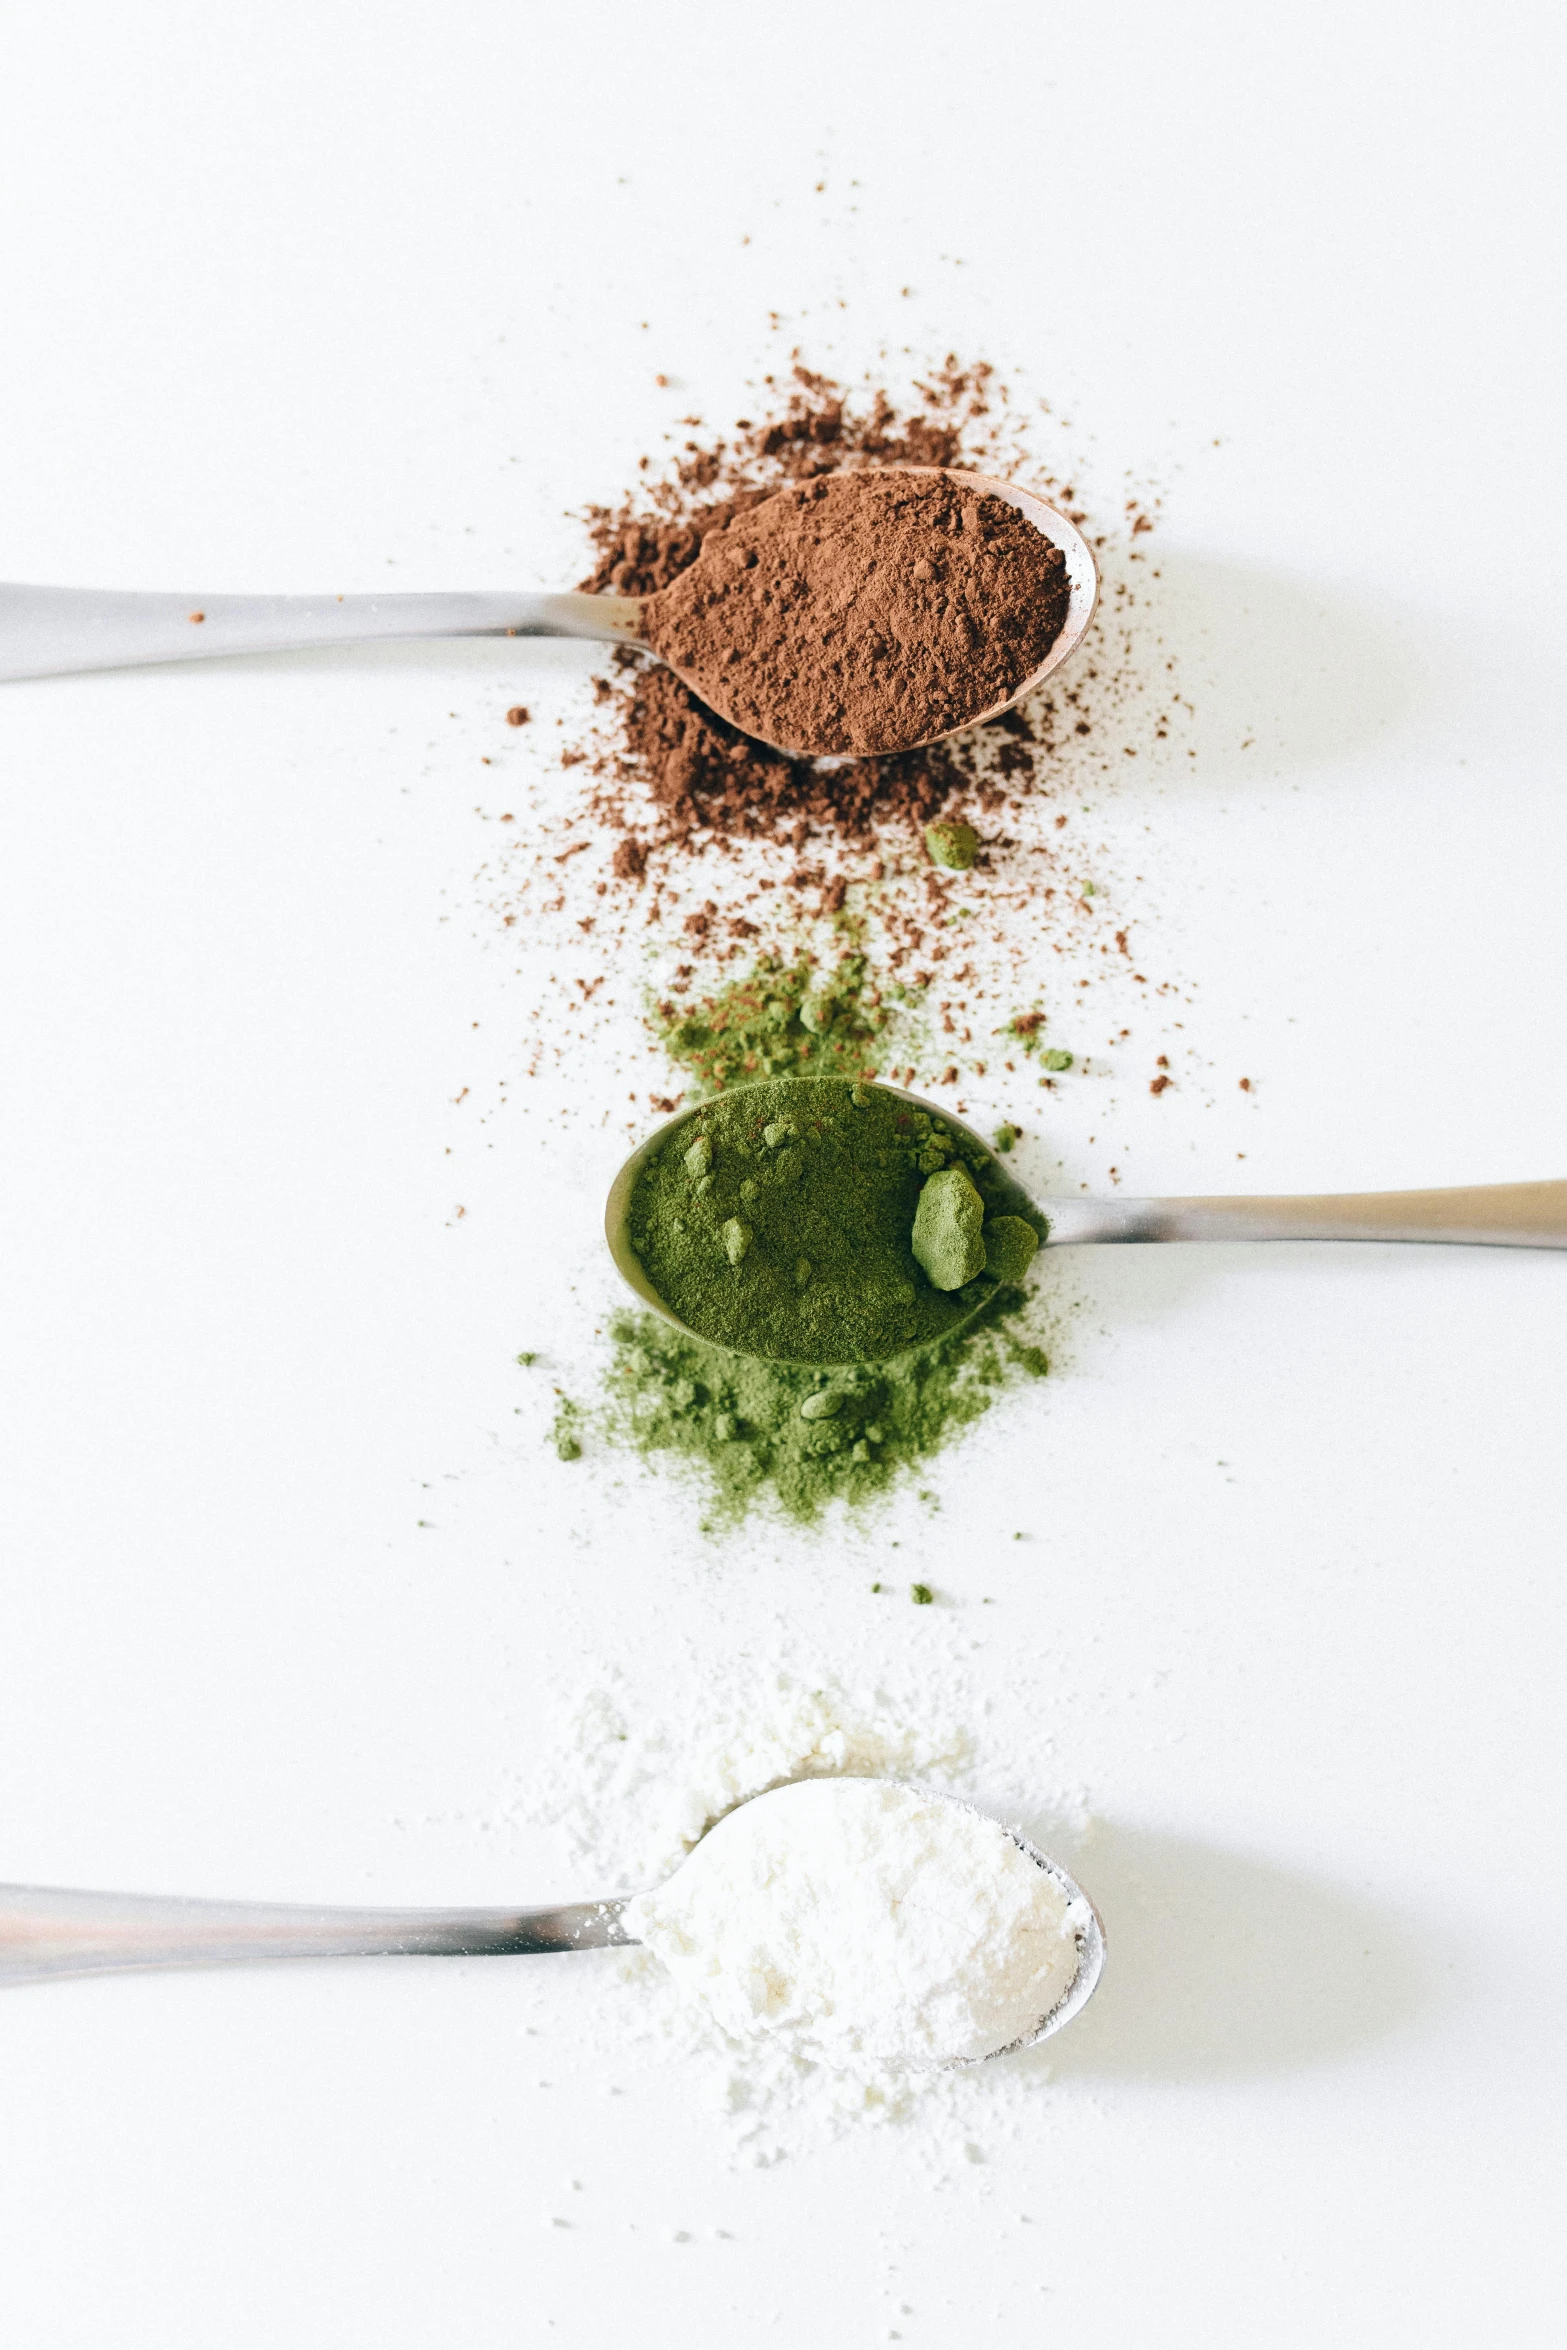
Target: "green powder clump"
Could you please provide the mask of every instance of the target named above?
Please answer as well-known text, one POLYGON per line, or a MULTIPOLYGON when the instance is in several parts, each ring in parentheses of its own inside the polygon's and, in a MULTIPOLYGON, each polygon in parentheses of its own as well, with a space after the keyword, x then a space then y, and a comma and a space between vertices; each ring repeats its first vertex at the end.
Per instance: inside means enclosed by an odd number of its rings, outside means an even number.
POLYGON ((893 1018, 893 1009, 861 954, 851 952, 825 973, 806 955, 791 962, 765 956, 750 973, 697 1004, 683 1007, 672 998, 658 1004, 652 1026, 670 1057, 690 1072, 704 1093, 784 1075, 874 1076, 878 1061, 878 1041, 893 1018))
POLYGON ((985 1226, 983 1236, 985 1269, 995 1280, 1015 1284, 1022 1282, 1038 1249, 1039 1237, 1033 1224, 1020 1217, 1003 1215, 990 1219, 985 1226))
POLYGON ((743 1353, 783 1362, 872 1364, 943 1338, 968 1320, 992 1289, 982 1228, 987 1211, 1014 1221, 1029 1205, 977 1139, 887 1089, 829 1077, 755 1083, 721 1095, 677 1121, 650 1153, 631 1193, 630 1243, 658 1297, 700 1337, 743 1353))
POLYGON ((979 846, 978 837, 973 827, 961 820, 951 819, 934 822, 925 828, 924 839, 927 854, 932 864, 952 870, 968 870, 976 864, 979 846))
POLYGON ((609 1324, 613 1353, 597 1427, 606 1438, 643 1454, 685 1463, 709 1489, 708 1528, 734 1526, 759 1508, 808 1524, 836 1500, 858 1507, 885 1493, 982 1416, 1007 1385, 1047 1374, 1045 1352, 1016 1338, 1013 1325, 1026 1304, 1024 1292, 997 1286, 962 1334, 889 1361, 821 1370, 741 1356, 702 1343, 649 1314, 623 1309, 609 1324))
POLYGON ((933 1288, 943 1291, 957 1291, 986 1269, 986 1244, 981 1235, 985 1203, 962 1167, 952 1167, 929 1175, 917 1202, 912 1238, 912 1252, 933 1288))
POLYGON ((571 1399, 562 1395, 558 1403, 550 1437, 557 1457, 565 1463, 581 1459, 583 1449, 580 1433, 583 1417, 582 1408, 571 1399))

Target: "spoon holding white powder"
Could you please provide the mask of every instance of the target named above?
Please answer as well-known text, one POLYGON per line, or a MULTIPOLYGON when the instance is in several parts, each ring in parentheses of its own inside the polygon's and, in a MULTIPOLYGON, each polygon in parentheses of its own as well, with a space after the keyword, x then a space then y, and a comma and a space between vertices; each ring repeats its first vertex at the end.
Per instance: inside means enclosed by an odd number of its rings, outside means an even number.
POLYGON ((1055 2028, 1083 2003, 1097 1978, 1103 1938, 1091 1903, 1060 1870, 1001 1824, 957 1799, 891 1780, 840 1777, 797 1781, 743 1803, 713 1826, 671 1880, 627 1902, 622 1922, 734 2038, 779 2033, 804 2053, 845 2067, 864 2062, 906 2070, 984 2059, 1055 2028))

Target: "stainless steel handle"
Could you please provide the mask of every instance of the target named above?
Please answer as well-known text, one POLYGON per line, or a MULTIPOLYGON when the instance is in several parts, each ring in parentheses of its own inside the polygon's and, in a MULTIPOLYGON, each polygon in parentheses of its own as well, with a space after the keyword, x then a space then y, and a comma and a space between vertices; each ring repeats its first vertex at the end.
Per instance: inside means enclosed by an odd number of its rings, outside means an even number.
POLYGON ((626 1944, 618 1900, 521 1910, 362 1910, 206 1901, 13 1885, 0 1887, 0 1985, 118 1971, 293 1959, 386 1955, 431 1956, 535 1954, 626 1944))
POLYGON ((1038 1203, 1049 1224, 1048 1244, 1327 1240, 1433 1243, 1567 1249, 1567 1180, 1418 1191, 1288 1197, 1208 1197, 1158 1199, 1043 1199, 1038 1203))
POLYGON ((154 593, 0 584, 0 681, 204 658, 421 638, 468 636, 564 636, 616 642, 639 642, 640 601, 579 593, 529 594, 503 592, 293 596, 154 593))

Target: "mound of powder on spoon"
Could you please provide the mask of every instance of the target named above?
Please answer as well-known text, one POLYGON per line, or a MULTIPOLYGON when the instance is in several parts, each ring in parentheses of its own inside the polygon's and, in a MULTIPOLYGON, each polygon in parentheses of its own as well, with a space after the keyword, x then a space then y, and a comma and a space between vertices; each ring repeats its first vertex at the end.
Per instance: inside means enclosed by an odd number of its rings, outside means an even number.
MULTIPOLYGON (((792 1078, 741 1086, 679 1119, 647 1154, 633 1187, 627 1219, 628 1244, 659 1298, 690 1329, 709 1342, 776 1362, 867 1365, 936 1341, 967 1321, 1001 1278, 1020 1279, 1038 1242, 1025 1197, 976 1138, 891 1089, 833 1079, 792 1078)), ((836 1390, 805 1402, 805 1417, 858 1416, 851 1396, 836 1390)), ((865 1417, 875 1419, 875 1395, 865 1392, 865 1417)))
POLYGON ((744 1803, 710 1830, 670 1881, 626 1905, 625 1930, 652 1950, 732 2038, 779 2035, 802 2052, 850 2068, 864 2062, 908 2071, 986 2057, 1034 2034, 1075 1980, 1078 1963, 1074 1906, 1059 1885, 1001 1824, 951 1799, 888 1780, 842 1778, 799 1781, 744 1803))
POLYGON ((960 727, 1007 699, 1042 662, 1065 622, 1070 590, 1064 556, 1014 506, 938 472, 870 470, 830 474, 777 494, 707 533, 697 560, 644 605, 643 636, 720 716, 750 735, 794 753, 872 755, 921 743, 960 727))

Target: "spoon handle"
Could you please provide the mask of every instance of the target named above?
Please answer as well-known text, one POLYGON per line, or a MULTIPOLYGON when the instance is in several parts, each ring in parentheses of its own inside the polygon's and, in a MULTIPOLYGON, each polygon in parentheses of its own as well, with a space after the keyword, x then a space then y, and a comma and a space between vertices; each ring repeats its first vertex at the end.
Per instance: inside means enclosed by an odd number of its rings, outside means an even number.
POLYGON ((566 636, 616 642, 639 642, 639 600, 577 593, 448 592, 427 594, 276 596, 110 591, 0 583, 0 681, 249 653, 286 651, 405 639, 468 636, 566 636))
POLYGON ((1567 1180, 1450 1189, 1290 1197, 1208 1197, 1157 1199, 1043 1199, 1038 1203, 1049 1224, 1048 1244, 1322 1240, 1438 1243, 1567 1249, 1567 1180))
POLYGON ((0 1985, 119 1971, 292 1959, 383 1955, 446 1956, 533 1954, 626 1944, 618 1900, 521 1910, 364 1910, 222 1902, 9 1885, 0 1887, 0 1985))

